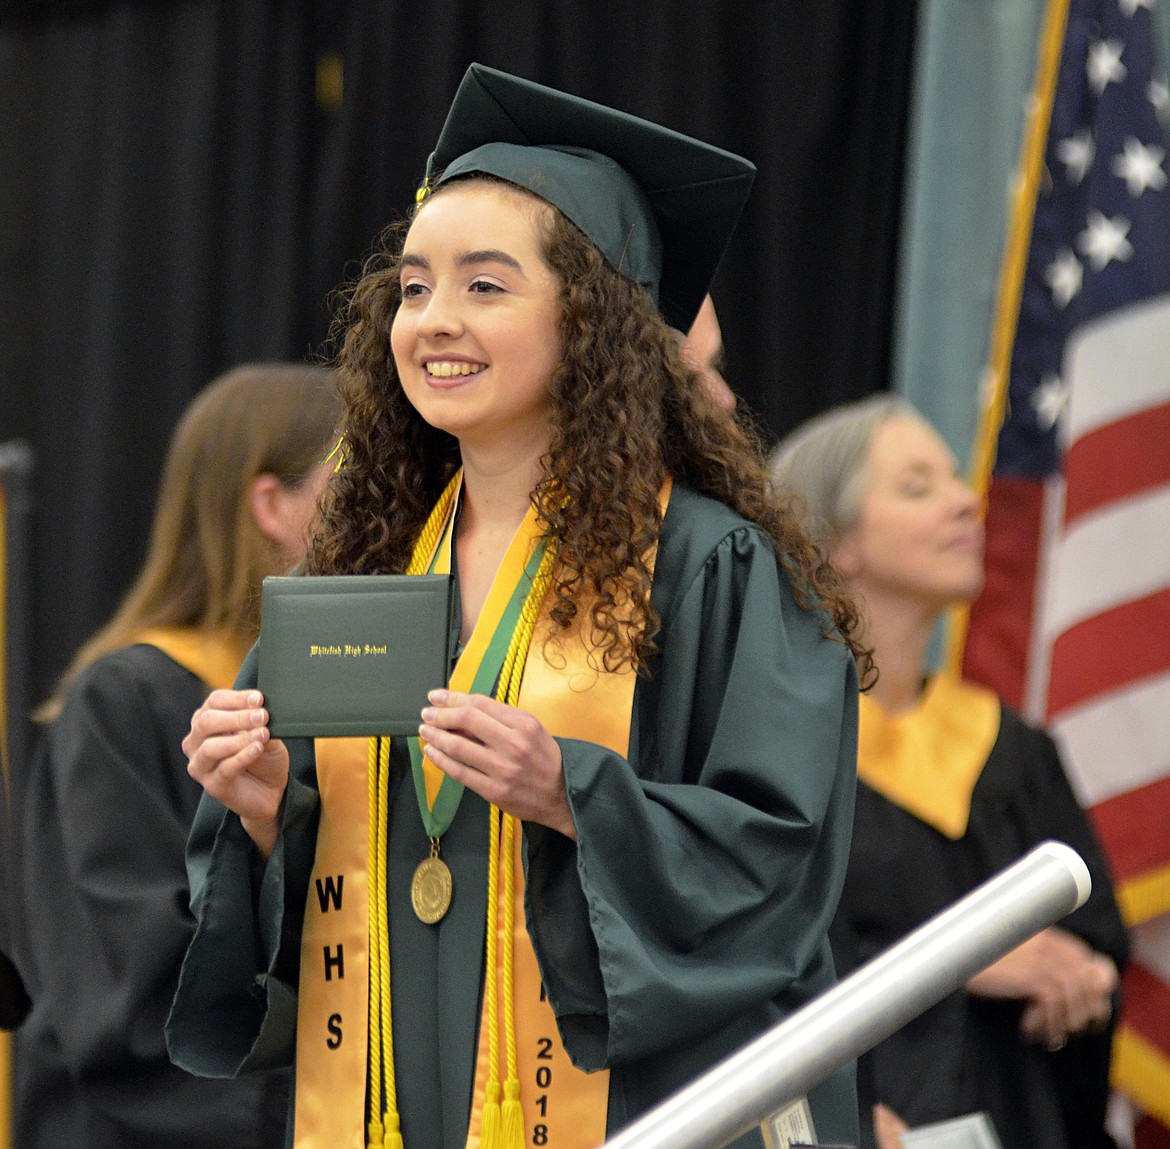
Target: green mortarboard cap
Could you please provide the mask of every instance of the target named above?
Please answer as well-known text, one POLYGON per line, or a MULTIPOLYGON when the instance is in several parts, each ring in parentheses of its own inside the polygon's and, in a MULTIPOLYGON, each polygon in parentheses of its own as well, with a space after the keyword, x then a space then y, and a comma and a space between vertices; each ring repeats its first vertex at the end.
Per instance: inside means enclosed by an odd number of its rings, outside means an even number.
POLYGON ((755 166, 743 158, 637 117, 474 63, 463 78, 427 166, 428 184, 435 173, 439 185, 458 176, 485 173, 525 188, 556 206, 595 243, 612 266, 648 289, 668 323, 685 332, 695 318, 746 201, 755 175, 755 166))

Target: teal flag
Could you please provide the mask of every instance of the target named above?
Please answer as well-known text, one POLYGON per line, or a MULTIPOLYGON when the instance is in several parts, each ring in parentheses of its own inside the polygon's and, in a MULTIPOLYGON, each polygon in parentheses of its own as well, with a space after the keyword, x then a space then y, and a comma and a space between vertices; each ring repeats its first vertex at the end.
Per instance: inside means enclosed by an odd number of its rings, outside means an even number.
POLYGON ((1025 124, 1045 0, 995 0, 977 4, 967 0, 921 0, 909 129, 893 369, 893 386, 920 409, 941 432, 965 469, 978 426, 980 396, 1011 200, 1010 193, 1025 124))
MULTIPOLYGON (((920 0, 911 110, 906 153, 905 200, 901 238, 892 372, 894 389, 914 403, 941 432, 966 471, 978 427, 982 388, 1015 176, 1035 71, 1037 46, 1046 6, 1045 0, 920 0)), ((1170 2, 1153 6, 1164 60, 1170 60, 1170 2)))
MULTIPOLYGON (((1166 753, 1167 626, 1170 615, 1166 554, 1150 542, 1167 536, 1167 248, 1165 151, 1155 141, 1170 119, 1164 64, 1170 57, 1170 5, 1163 0, 1072 0, 1048 138, 1032 233, 1022 237, 1028 262, 1019 266, 1024 302, 1014 334, 1004 327, 1010 359, 1009 406, 997 439, 987 521, 988 583, 971 613, 962 672, 1052 729, 1109 859, 1135 949, 1122 992, 1125 1008, 1113 1046, 1113 1085, 1145 1111, 1150 1144, 1164 1145, 1170 1121, 1170 1011, 1166 753)), ((921 0, 908 150, 893 384, 938 426, 967 470, 971 469, 1007 232, 1047 0, 921 0)))

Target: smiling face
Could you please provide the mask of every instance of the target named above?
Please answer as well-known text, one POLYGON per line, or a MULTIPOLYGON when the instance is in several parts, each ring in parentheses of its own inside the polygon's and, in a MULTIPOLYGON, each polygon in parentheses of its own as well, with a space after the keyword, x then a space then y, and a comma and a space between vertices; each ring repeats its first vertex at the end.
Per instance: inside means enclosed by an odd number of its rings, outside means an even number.
POLYGON ((832 549, 833 562, 870 605, 897 598, 921 603, 927 610, 936 611, 956 602, 970 602, 979 594, 983 579, 983 537, 978 498, 957 473, 955 461, 940 436, 919 419, 899 415, 885 420, 873 434, 865 468, 858 521, 838 537, 832 549))
POLYGON ((453 184, 432 195, 420 209, 407 234, 401 264, 402 299, 391 328, 391 347, 406 396, 426 422, 457 437, 463 446, 507 446, 510 450, 544 452, 549 442, 549 381, 560 360, 560 283, 541 253, 542 229, 552 209, 537 198, 505 184, 474 179, 453 184))

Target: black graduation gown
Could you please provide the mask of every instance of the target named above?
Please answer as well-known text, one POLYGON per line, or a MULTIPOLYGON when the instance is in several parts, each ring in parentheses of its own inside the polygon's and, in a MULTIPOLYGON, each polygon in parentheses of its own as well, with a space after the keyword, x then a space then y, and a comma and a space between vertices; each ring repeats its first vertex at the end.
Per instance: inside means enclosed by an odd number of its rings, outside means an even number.
POLYGON ((183 851, 201 789, 188 775, 181 742, 208 690, 203 681, 152 646, 135 645, 100 658, 83 672, 68 692, 63 713, 44 733, 15 797, 21 832, 20 890, 23 927, 21 967, 33 999, 32 1011, 14 1038, 14 1144, 22 1149, 69 1146, 84 1149, 270 1149, 283 1144, 288 1074, 261 1073, 230 1082, 203 1080, 173 1066, 166 1053, 164 1027, 184 951, 193 933, 183 851))
POLYGON ((16 934, 14 901, 17 897, 15 871, 17 856, 14 827, 12 823, 11 770, 0 747, 0 775, 3 781, 0 794, 4 804, 0 811, 0 1029, 11 1030, 24 1020, 31 1005, 25 984, 18 965, 16 952, 18 941, 16 934))
MULTIPOLYGON (((847 879, 831 938, 841 974, 866 961, 1044 840, 1065 841, 1087 861, 1094 889, 1086 904, 1058 924, 1123 966, 1128 956, 1128 942, 1104 858, 1066 777, 1052 738, 1003 708, 999 732, 973 790, 967 832, 954 841, 859 781, 852 850, 847 879)), ((1021 1041, 1018 1029, 1022 1006, 1017 1002, 980 998, 961 992, 951 995, 887 1039, 861 1060, 858 1077, 864 1144, 873 1145, 869 1109, 874 1101, 883 1101, 912 1126, 980 1110, 988 1110, 1006 1149, 1100 1149, 1113 1144, 1104 1132, 1110 1034, 1078 1037, 1056 1054, 1021 1041)))
MULTIPOLYGON (((592 743, 560 739, 567 790, 579 835, 576 843, 539 825, 523 828, 528 928, 565 1047, 582 1069, 611 1069, 608 1118, 611 1133, 834 982, 827 932, 846 865, 856 758, 856 670, 844 644, 822 637, 825 619, 798 608, 766 537, 730 511, 675 484, 657 556, 652 600, 663 621, 653 679, 636 685, 628 760, 592 743)), ((292 772, 281 837, 260 881, 254 906, 251 885, 255 856, 237 819, 208 797, 201 806, 187 853, 199 928, 187 958, 168 1030, 172 1056, 196 1072, 224 1074, 291 1058, 300 927, 313 852, 317 799, 311 742, 289 740, 292 772)), ((428 850, 403 753, 398 753, 390 800, 389 903, 397 1092, 406 1149, 461 1149, 467 1130, 482 979, 487 840, 487 806, 467 791, 441 849, 454 874, 455 903, 438 927, 421 925, 409 908, 409 875, 428 850)), ((856 1142, 856 1106, 850 1066, 815 1091, 810 1103, 825 1140, 856 1142)), ((755 1130, 735 1142, 743 1148, 762 1145, 755 1130)), ((251 656, 240 681, 254 681, 251 656)))

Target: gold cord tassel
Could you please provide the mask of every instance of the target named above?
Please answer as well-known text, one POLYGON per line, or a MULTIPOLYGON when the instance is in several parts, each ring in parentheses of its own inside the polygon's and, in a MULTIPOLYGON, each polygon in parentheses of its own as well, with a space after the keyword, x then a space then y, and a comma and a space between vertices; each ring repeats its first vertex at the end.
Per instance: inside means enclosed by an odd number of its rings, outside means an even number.
POLYGON ((502 1149, 523 1149, 525 1142, 525 1133, 523 1112, 519 1096, 520 1085, 518 1079, 510 1078, 505 1085, 505 1099, 502 1106, 502 1149))
POLYGON ((501 1121, 498 1043, 498 979, 496 971, 498 886, 499 878, 499 836, 501 815, 498 807, 491 805, 489 809, 489 854, 485 960, 486 975, 485 990, 488 1026, 488 1074, 481 1120, 481 1149, 500 1149, 501 1121))
POLYGON ((501 1139, 501 1120, 500 1087, 498 1081, 489 1080, 486 1086, 485 1097, 481 1119, 481 1149, 500 1149, 501 1139))

